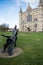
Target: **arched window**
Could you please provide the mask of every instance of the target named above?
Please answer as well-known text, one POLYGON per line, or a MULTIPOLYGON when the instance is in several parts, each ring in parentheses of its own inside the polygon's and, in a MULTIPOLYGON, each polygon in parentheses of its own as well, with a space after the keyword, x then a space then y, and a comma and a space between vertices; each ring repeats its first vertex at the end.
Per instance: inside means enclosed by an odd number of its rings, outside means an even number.
POLYGON ((32 15, 28 14, 27 18, 27 22, 31 22, 32 20, 32 15))
POLYGON ((42 33, 43 31, 43 23, 42 25, 42 33))
POLYGON ((35 22, 34 27, 37 28, 37 24, 35 22))
POLYGON ((39 20, 37 18, 33 18, 35 19, 33 20, 37 22, 39 20))

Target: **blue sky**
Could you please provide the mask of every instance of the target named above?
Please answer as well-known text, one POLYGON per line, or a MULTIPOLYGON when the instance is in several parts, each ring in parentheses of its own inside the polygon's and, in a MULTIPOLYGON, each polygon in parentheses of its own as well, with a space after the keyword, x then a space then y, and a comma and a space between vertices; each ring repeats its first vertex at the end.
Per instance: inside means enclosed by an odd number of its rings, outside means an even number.
POLYGON ((28 6, 28 1, 29 3, 32 8, 36 8, 38 6, 39 0, 35 1, 37 0, 0 0, 0 25, 4 23, 9 24, 9 26, 13 28, 16 24, 19 29, 19 14, 20 6, 22 6, 23 11, 25 11, 27 6, 28 6))

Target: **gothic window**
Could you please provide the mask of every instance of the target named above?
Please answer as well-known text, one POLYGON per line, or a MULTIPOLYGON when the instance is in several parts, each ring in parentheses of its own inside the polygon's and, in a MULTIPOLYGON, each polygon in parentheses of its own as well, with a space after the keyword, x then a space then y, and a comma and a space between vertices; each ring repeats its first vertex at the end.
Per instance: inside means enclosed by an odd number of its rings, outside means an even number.
POLYGON ((43 29, 42 27, 42 31, 43 33, 43 29))
POLYGON ((42 15, 43 17, 43 14, 41 14, 42 15))
POLYGON ((43 30, 43 23, 42 25, 42 32, 43 30))
POLYGON ((36 20, 37 22, 37 17, 36 20))
POLYGON ((35 19, 34 20, 35 22, 35 19))
POLYGON ((37 21, 39 19, 35 18, 34 21, 37 21))
POLYGON ((32 15, 28 14, 27 18, 27 22, 31 22, 32 20, 32 15))
POLYGON ((35 22, 34 27, 37 28, 37 24, 35 22))
POLYGON ((27 9, 28 14, 30 11, 31 13, 31 9, 27 9))

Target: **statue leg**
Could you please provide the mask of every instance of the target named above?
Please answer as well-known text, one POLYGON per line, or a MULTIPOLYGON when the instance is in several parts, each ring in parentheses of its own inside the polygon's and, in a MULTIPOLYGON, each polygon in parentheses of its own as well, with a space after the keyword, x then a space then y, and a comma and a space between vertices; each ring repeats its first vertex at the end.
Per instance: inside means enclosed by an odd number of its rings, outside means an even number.
POLYGON ((11 41, 9 46, 8 47, 8 53, 10 57, 13 53, 13 41, 11 41))
POLYGON ((4 53, 6 49, 9 45, 10 43, 10 39, 7 39, 5 44, 4 45, 3 53, 4 53))
POLYGON ((16 47, 17 37, 15 39, 14 47, 16 47))

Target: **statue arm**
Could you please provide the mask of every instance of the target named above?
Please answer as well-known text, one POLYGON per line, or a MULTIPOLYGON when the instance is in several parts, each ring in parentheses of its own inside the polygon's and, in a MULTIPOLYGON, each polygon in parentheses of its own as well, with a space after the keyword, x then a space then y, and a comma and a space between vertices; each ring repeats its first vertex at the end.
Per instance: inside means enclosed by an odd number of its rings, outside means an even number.
POLYGON ((8 38, 12 37, 11 36, 1 35, 2 36, 8 38))

